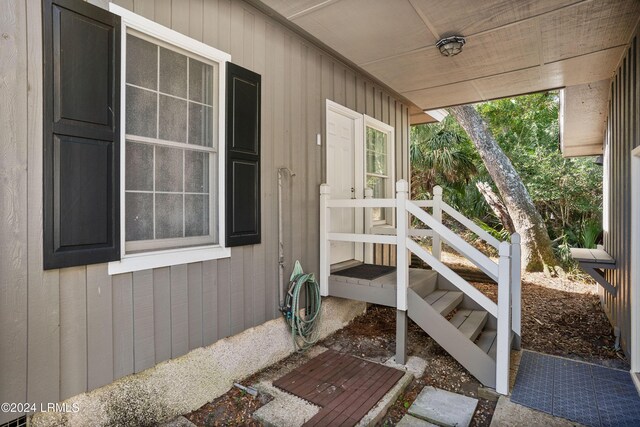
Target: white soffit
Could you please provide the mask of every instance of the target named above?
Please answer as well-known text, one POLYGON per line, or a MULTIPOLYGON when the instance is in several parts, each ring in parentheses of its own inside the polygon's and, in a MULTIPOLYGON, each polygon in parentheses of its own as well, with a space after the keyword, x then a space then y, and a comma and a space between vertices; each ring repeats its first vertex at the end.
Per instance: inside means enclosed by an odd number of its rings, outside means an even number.
POLYGON ((435 118, 422 112, 446 107, 566 87, 564 106, 562 145, 564 156, 584 156, 601 154, 608 95, 608 85, 640 19, 640 0, 296 0, 247 0, 261 2, 383 83, 415 104, 410 110, 411 124, 435 122, 435 118), (443 57, 435 46, 437 39, 455 34, 465 36, 466 43, 461 54, 453 57, 443 57))
POLYGON ((359 65, 385 57, 413 51, 422 47, 426 44, 435 45, 437 40, 424 24, 408 0, 341 0, 329 2, 320 2, 323 6, 287 18, 355 63, 359 65))
POLYGON ((612 76, 640 16, 640 0, 380 0, 259 0, 266 5, 382 82, 411 101, 423 111, 464 103, 468 103, 600 81, 612 76), (435 45, 436 39, 453 34, 465 35, 467 42, 461 55, 448 58, 441 56, 435 45))
POLYGON ((605 79, 597 82, 567 87, 562 91, 560 116, 561 124, 561 148, 564 157, 572 157, 602 155, 603 151, 603 141, 608 112, 608 104, 610 85, 610 79, 605 79))

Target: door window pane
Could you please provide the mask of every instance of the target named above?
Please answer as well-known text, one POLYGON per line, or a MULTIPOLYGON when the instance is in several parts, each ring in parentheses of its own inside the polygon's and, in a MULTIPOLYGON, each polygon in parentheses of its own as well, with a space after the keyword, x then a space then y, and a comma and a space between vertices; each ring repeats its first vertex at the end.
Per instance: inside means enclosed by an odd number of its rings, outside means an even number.
MULTIPOLYGON (((387 179, 385 178, 374 176, 367 176, 367 186, 373 190, 373 198, 386 198, 387 179)), ((373 220, 381 220, 385 219, 385 210, 382 208, 372 208, 372 216, 373 220)))
POLYGON ((367 128, 367 142, 366 146, 367 156, 367 172, 371 173, 387 175, 387 134, 376 129, 371 128, 367 128))
MULTIPOLYGON (((384 198, 389 197, 388 191, 389 179, 388 139, 388 133, 367 126, 366 133, 366 185, 373 190, 373 198, 384 198)), ((385 209, 381 208, 372 208, 372 220, 377 221, 385 220, 385 209)))

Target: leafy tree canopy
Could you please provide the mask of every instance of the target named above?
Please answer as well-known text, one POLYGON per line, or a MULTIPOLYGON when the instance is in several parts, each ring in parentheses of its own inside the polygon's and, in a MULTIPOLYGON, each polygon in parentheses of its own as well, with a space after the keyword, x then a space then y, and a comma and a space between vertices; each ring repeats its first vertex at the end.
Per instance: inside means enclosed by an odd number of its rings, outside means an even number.
MULTIPOLYGON (((536 206, 546 223, 551 238, 557 242, 560 254, 565 259, 568 246, 589 246, 594 244, 600 229, 602 210, 602 167, 595 164, 593 158, 563 158, 559 148, 559 127, 558 116, 559 100, 557 92, 546 92, 487 102, 478 105, 477 109, 488 124, 501 148, 509 158, 520 175, 536 206)), ((420 198, 430 194, 433 186, 437 184, 444 187, 447 202, 482 225, 487 225, 498 233, 502 230, 502 226, 482 197, 475 185, 476 181, 492 182, 472 143, 453 117, 449 117, 437 124, 414 126, 411 130, 412 185, 414 196, 420 198)))

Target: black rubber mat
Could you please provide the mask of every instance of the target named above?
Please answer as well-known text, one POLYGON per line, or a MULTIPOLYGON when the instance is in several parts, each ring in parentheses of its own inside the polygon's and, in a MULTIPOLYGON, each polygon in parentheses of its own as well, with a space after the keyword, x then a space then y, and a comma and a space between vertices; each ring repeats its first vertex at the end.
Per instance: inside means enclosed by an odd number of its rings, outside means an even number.
POLYGON ((332 273, 333 275, 337 275, 345 277, 355 278, 359 279, 372 280, 390 273, 395 272, 396 268, 392 266, 387 266, 367 264, 362 264, 332 273))

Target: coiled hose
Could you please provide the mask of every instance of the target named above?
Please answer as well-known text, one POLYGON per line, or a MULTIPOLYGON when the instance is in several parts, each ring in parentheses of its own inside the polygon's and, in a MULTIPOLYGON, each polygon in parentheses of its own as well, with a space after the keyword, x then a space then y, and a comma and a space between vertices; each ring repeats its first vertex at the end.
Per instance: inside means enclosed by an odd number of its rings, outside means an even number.
POLYGON ((290 278, 289 287, 285 297, 284 306, 280 308, 285 320, 291 329, 293 344, 295 352, 303 351, 315 344, 319 337, 319 330, 318 326, 320 321, 321 303, 320 288, 313 274, 305 274, 298 260, 296 262, 294 269, 290 278), (304 311, 301 306, 301 295, 304 295, 304 311))

